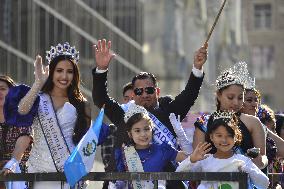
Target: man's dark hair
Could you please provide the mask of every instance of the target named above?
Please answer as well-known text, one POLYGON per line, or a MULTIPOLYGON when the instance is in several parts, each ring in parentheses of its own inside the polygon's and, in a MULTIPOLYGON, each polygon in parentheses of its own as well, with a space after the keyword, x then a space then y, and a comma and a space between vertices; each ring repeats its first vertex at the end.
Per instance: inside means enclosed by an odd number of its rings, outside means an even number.
POLYGON ((134 77, 132 80, 132 85, 134 86, 136 80, 151 79, 155 87, 157 87, 157 81, 156 77, 152 74, 148 72, 141 72, 135 76, 134 77))
POLYGON ((133 84, 130 82, 126 83, 123 87, 123 93, 122 94, 124 95, 126 91, 131 90, 133 90, 133 84))

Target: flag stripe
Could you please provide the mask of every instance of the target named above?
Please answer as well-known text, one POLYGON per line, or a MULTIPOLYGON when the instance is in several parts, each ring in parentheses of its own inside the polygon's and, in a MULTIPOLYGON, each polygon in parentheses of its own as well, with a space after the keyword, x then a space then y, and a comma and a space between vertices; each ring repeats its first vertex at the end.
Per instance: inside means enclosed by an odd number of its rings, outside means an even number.
POLYGON ((67 181, 71 187, 75 186, 76 183, 84 176, 88 174, 91 170, 92 169, 95 158, 95 154, 97 146, 99 136, 102 124, 104 114, 104 110, 102 108, 97 118, 93 123, 87 132, 81 140, 75 149, 66 161, 64 165, 64 171, 67 181))
POLYGON ((83 162, 80 154, 79 153, 75 153, 77 154, 73 156, 72 161, 73 162, 72 164, 70 163, 65 164, 64 168, 64 172, 66 176, 67 182, 71 185, 69 186, 74 186, 80 179, 88 173, 86 170, 85 166, 83 162))

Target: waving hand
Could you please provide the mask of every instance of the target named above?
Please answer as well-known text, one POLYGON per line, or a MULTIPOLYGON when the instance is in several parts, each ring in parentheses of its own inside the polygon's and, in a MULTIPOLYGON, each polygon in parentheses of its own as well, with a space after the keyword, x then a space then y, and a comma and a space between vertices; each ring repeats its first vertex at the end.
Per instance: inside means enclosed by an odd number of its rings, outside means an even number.
POLYGON ((93 46, 94 47, 96 62, 97 68, 100 70, 104 70, 108 69, 109 65, 109 64, 111 60, 115 55, 115 54, 111 52, 111 41, 106 42, 106 39, 102 39, 104 40, 98 40, 98 44, 93 46))

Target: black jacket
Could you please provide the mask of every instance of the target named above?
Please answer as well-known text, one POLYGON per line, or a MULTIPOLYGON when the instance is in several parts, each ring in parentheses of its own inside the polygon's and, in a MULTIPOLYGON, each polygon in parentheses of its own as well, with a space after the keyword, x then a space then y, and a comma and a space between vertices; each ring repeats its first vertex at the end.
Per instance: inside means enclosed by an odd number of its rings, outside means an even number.
MULTIPOLYGON (((201 85, 204 77, 198 78, 191 73, 190 77, 184 90, 171 101, 169 100, 162 102, 159 107, 149 111, 154 115, 176 136, 172 126, 170 122, 169 117, 170 113, 175 113, 176 115, 180 115, 181 120, 185 118, 186 115, 190 109, 193 105, 198 96, 201 85)), ((105 112, 106 116, 110 119, 110 121, 118 127, 118 135, 119 141, 115 144, 119 147, 121 146, 122 142, 126 142, 128 139, 126 132, 125 134, 124 112, 119 103, 112 98, 108 95, 107 82, 107 72, 103 73, 96 73, 96 69, 93 69, 93 88, 92 95, 95 106, 102 107, 105 103, 105 112)))
MULTIPOLYGON (((175 113, 176 115, 180 115, 181 120, 185 118, 186 115, 190 109, 193 105, 198 96, 199 92, 204 76, 200 78, 196 77, 191 73, 190 77, 184 90, 171 101, 168 97, 160 100, 159 107, 149 111, 156 117, 176 136, 173 127, 170 122, 169 117, 170 113, 175 113)), ((94 104, 100 108, 105 104, 105 114, 110 120, 114 124, 118 127, 116 135, 118 140, 115 143, 115 147, 121 147, 122 143, 127 143, 129 140, 128 136, 126 132, 124 118, 124 111, 121 107, 119 103, 109 96, 107 86, 107 72, 103 73, 96 73, 96 69, 93 69, 92 73, 93 75, 93 88, 92 95, 94 104)), ((180 184, 173 183, 175 189, 182 188, 177 186, 180 184)), ((166 171, 174 171, 173 169, 169 168, 165 168, 166 171)))

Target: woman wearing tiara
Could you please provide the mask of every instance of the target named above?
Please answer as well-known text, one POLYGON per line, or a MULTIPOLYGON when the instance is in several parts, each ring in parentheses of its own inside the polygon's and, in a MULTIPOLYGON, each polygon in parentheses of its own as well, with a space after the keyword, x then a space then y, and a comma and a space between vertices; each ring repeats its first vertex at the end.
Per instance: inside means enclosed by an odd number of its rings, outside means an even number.
MULTIPOLYGON (((33 138, 33 147, 31 151, 29 159, 27 163, 29 173, 46 172, 63 172, 63 166, 65 161, 88 129, 91 120, 90 113, 90 108, 79 88, 80 82, 79 70, 77 65, 79 60, 79 53, 75 48, 70 46, 68 42, 63 44, 59 44, 55 47, 52 46, 50 51, 47 52, 47 66, 43 65, 41 56, 37 56, 34 64, 35 68, 35 81, 31 88, 23 85, 11 89, 7 97, 5 106, 7 123, 14 125, 20 125, 28 127, 32 127, 34 133, 33 138)), ((68 184, 59 181, 57 182, 35 182, 32 187, 36 189, 38 188, 43 189, 49 188, 56 189, 69 188, 68 184)))
MULTIPOLYGON (((274 168, 276 172, 282 172, 281 168, 280 163, 278 160, 284 157, 284 140, 280 137, 274 132, 273 133, 273 128, 275 126, 275 122, 276 122, 273 110, 272 110, 268 107, 261 104, 261 95, 260 91, 256 89, 255 80, 254 78, 248 77, 246 83, 245 93, 244 98, 244 103, 241 112, 250 115, 257 116, 263 124, 263 125, 265 129, 267 138, 266 139, 266 152, 268 159, 268 171, 271 172, 274 168), (267 127, 267 125, 271 125, 273 127, 272 128, 267 127)), ((267 169, 262 171, 267 172, 267 169)))
MULTIPOLYGON (((241 112, 249 115, 258 116, 261 121, 261 119, 262 114, 260 112, 258 115, 259 109, 260 104, 261 106, 261 94, 259 90, 257 88, 256 90, 255 79, 248 77, 246 83, 246 84, 243 107, 242 106, 241 112)), ((271 138, 276 143, 277 149, 277 156, 284 157, 284 140, 275 133, 271 131, 272 130, 266 128, 266 126, 265 125, 265 129, 267 136, 271 138)))
MULTIPOLYGON (((239 118, 238 125, 242 133, 243 139, 240 145, 236 150, 240 153, 250 155, 253 157, 253 162, 260 168, 264 168, 268 163, 266 155, 265 138, 265 133, 263 128, 259 120, 254 116, 248 115, 240 112, 241 108, 243 104, 243 97, 245 86, 245 82, 248 75, 247 66, 245 62, 239 62, 231 68, 225 71, 217 78, 216 83, 216 89, 217 87, 216 96, 217 103, 216 106, 217 110, 227 110, 237 112, 238 118, 239 118)), ((205 134, 207 130, 207 124, 213 119, 209 116, 201 116, 195 123, 196 128, 194 134, 193 145, 194 149, 198 143, 205 141, 205 134)), ((216 149, 213 148, 211 153, 215 153, 216 149)))

